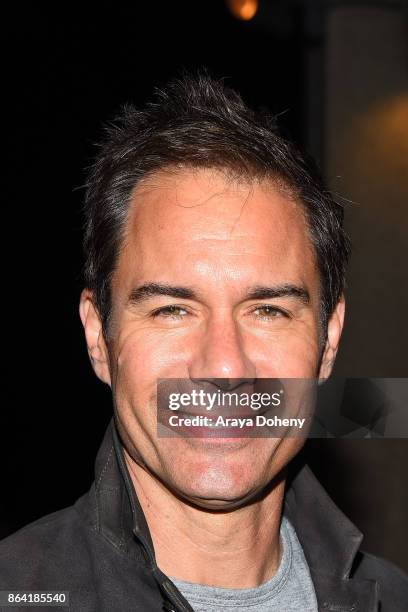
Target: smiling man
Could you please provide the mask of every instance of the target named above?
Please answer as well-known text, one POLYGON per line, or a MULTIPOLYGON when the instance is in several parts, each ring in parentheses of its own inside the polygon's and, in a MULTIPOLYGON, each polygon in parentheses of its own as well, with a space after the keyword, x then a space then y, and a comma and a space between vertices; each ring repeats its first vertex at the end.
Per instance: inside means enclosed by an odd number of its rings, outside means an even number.
POLYGON ((230 391, 268 379, 325 380, 331 373, 344 321, 343 285, 349 243, 343 231, 343 211, 322 184, 311 162, 279 136, 271 119, 248 110, 238 95, 204 75, 173 82, 141 111, 128 107, 111 128, 88 179, 86 203, 86 286, 81 295, 80 312, 91 362, 96 375, 112 389, 114 415, 97 457, 94 486, 74 506, 48 516, 4 541, 1 547, 0 588, 11 590, 68 591, 71 610, 265 611, 361 610, 367 612, 405 610, 408 601, 406 580, 396 567, 359 551, 362 535, 332 503, 306 466, 294 469, 292 461, 304 442, 304 436, 158 436, 157 407, 158 381, 176 379, 197 393, 230 391))

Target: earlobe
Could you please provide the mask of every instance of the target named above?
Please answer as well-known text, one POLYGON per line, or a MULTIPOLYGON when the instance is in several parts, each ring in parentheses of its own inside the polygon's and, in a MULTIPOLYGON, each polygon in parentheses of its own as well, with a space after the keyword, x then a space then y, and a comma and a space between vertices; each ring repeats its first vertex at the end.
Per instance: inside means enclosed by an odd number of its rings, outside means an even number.
POLYGON ((345 301, 344 294, 342 294, 334 310, 329 319, 327 333, 327 338, 320 366, 319 376, 319 380, 326 380, 330 375, 334 365, 344 324, 345 306, 345 301))
POLYGON ((79 313, 84 329, 89 357, 93 368, 98 378, 110 386, 111 382, 109 363, 109 356, 102 330, 102 325, 98 311, 94 303, 92 292, 88 289, 84 289, 81 294, 79 308, 79 313))

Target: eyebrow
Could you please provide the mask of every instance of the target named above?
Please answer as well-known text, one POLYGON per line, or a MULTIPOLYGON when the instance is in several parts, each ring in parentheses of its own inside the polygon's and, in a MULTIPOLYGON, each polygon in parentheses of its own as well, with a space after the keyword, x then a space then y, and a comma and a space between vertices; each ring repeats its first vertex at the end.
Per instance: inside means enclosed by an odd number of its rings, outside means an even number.
MULTIPOLYGON (((164 283, 146 283, 131 290, 128 299, 128 303, 134 305, 141 303, 155 296, 167 296, 179 299, 188 299, 195 300, 199 299, 199 295, 192 288, 181 286, 176 286, 164 283)), ((257 286, 250 288, 244 298, 244 300, 253 300, 272 299, 288 297, 294 298, 300 301, 304 304, 310 304, 310 293, 303 287, 292 284, 284 284, 275 286, 257 286)))
POLYGON ((160 295, 168 296, 181 299, 197 299, 197 294, 193 289, 186 287, 178 286, 162 283, 146 283, 139 287, 132 289, 128 298, 128 302, 132 304, 136 304, 147 300, 152 297, 160 295))
POLYGON ((270 299, 286 297, 293 297, 305 304, 310 304, 310 293, 303 287, 292 284, 284 284, 282 285, 274 286, 270 287, 266 286, 256 286, 248 292, 246 298, 247 300, 262 299, 270 299))

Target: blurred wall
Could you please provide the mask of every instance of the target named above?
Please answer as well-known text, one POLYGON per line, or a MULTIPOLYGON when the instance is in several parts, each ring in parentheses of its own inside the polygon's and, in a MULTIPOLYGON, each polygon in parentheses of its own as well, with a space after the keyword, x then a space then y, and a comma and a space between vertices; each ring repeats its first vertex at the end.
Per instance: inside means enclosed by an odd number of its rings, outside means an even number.
POLYGON ((406 320, 408 309, 407 271, 408 251, 408 93, 407 26, 402 9, 371 7, 346 7, 339 6, 328 11, 326 77, 326 174, 332 189, 351 201, 346 204, 346 224, 353 243, 353 252, 348 274, 348 293, 349 313, 337 366, 337 374, 378 377, 407 375, 406 345, 408 341, 408 326, 406 320))
MULTIPOLYGON (((325 66, 325 169, 330 188, 346 199, 346 225, 354 246, 348 274, 347 313, 344 334, 335 373, 343 376, 406 377, 408 372, 407 343, 408 284, 407 279, 408 248, 408 93, 407 26, 402 3, 341 3, 333 3, 327 13, 327 24, 325 66)), ((319 449, 326 454, 326 466, 320 466, 316 455, 314 461, 334 499, 341 499, 342 507, 365 533, 364 545, 366 549, 389 558, 408 570, 408 561, 406 552, 408 491, 406 463, 408 452, 408 440, 338 440, 320 444, 319 449), (330 483, 341 483, 340 488, 330 483)))

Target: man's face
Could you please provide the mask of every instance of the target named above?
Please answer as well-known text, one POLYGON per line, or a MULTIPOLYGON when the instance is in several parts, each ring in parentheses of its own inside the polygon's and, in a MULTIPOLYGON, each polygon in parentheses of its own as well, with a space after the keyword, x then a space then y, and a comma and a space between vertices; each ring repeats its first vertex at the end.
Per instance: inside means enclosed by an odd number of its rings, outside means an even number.
POLYGON ((243 438, 235 440, 157 437, 156 390, 157 380, 164 378, 199 379, 208 378, 310 378, 318 376, 321 352, 319 323, 320 285, 314 252, 309 240, 301 206, 271 182, 248 184, 232 180, 216 170, 184 170, 175 172, 158 172, 136 188, 131 202, 125 237, 112 283, 112 315, 109 342, 102 345, 101 354, 109 354, 105 369, 101 359, 96 369, 99 376, 111 385, 120 428, 128 453, 176 493, 203 507, 231 507, 248 499, 263 488, 295 454, 301 445, 300 438, 243 438), (292 288, 272 299, 270 289, 292 288))

